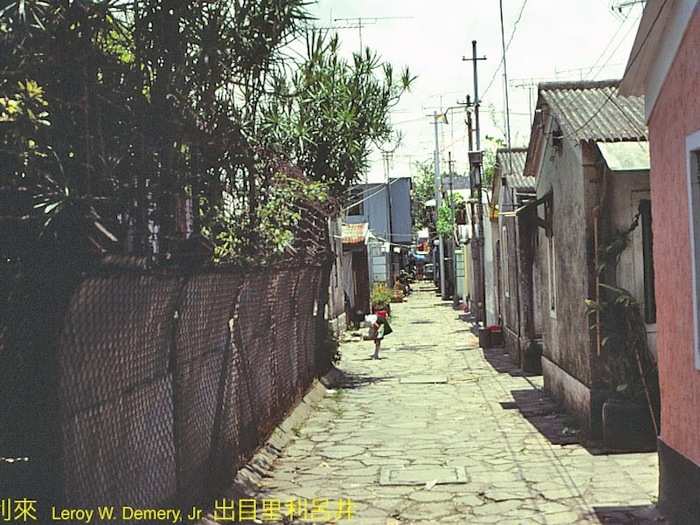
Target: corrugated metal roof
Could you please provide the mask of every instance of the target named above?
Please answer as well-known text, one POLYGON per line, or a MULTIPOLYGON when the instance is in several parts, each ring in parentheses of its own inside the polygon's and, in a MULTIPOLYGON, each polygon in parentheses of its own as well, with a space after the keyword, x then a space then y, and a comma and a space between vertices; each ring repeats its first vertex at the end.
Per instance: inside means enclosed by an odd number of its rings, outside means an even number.
POLYGON ((521 190, 534 191, 536 181, 534 177, 528 177, 524 176, 524 171, 527 154, 527 148, 512 148, 510 149, 498 149, 496 155, 496 167, 501 177, 506 176, 506 185, 517 190, 521 190))
POLYGON ((342 244, 364 244, 367 240, 369 223, 345 224, 342 225, 342 244))
POLYGON ((562 135, 574 137, 578 140, 594 140, 600 142, 647 140, 647 132, 644 109, 644 98, 635 96, 625 97, 618 93, 619 80, 608 80, 606 81, 550 82, 539 84, 539 95, 557 117, 562 127, 562 135))

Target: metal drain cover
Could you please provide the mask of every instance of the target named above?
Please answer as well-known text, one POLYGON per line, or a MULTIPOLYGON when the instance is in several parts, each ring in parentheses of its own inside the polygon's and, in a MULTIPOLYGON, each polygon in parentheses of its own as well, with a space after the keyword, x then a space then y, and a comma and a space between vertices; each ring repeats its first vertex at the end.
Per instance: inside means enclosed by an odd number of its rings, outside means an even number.
POLYGON ((423 467, 409 468, 393 466, 384 466, 380 471, 380 485, 399 486, 403 486, 424 485, 428 483, 433 483, 437 485, 444 484, 464 484, 470 482, 464 467, 423 467))
POLYGON ((407 384, 447 384, 447 376, 423 375, 415 375, 413 376, 407 376, 400 379, 398 383, 407 384))

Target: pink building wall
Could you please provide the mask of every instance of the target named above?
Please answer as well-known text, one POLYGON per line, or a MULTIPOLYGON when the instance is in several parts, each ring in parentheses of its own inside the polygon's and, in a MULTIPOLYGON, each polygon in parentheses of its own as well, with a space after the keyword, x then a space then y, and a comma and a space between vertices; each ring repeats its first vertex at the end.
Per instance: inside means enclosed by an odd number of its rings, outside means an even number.
POLYGON ((692 284, 686 155, 686 136, 700 129, 700 9, 696 9, 657 101, 649 122, 651 153, 651 180, 658 337, 657 342, 662 400, 662 425, 661 438, 663 442, 700 466, 700 371, 695 369, 694 354, 692 284))

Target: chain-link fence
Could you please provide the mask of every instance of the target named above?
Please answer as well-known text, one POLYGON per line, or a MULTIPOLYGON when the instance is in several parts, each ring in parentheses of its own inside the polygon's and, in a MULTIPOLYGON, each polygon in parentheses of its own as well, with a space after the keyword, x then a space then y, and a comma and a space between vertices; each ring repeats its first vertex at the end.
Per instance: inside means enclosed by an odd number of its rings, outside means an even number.
MULTIPOLYGON (((68 506, 125 505, 152 507, 167 505, 183 506, 205 501, 232 480, 235 473, 309 387, 319 364, 318 348, 322 332, 327 266, 310 265, 307 261, 256 269, 221 267, 194 270, 148 269, 137 260, 119 268, 105 267, 78 278, 50 322, 50 307, 33 321, 55 327, 36 326, 37 334, 18 339, 16 331, 31 330, 29 320, 0 332, 0 364, 14 376, 5 383, 6 423, 16 428, 0 441, 0 456, 27 456, 30 461, 0 464, 0 478, 11 485, 16 496, 31 497, 33 489, 68 506)), ((37 292, 26 300, 50 300, 50 296, 37 292)))

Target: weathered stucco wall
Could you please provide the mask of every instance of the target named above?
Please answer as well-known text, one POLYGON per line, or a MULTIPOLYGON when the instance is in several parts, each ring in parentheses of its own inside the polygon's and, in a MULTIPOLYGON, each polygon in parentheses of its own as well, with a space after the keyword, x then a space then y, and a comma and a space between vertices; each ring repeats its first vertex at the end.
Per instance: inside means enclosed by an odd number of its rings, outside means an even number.
MULTIPOLYGON (((584 300, 590 296, 590 272, 588 256, 590 238, 589 215, 586 210, 586 192, 591 190, 584 185, 581 147, 565 139, 559 152, 552 146, 550 137, 543 159, 537 193, 538 198, 545 196, 551 189, 553 193, 553 227, 555 248, 556 300, 556 312, 550 314, 549 303, 547 249, 547 238, 541 229, 539 233, 538 257, 541 283, 539 298, 543 314, 544 356, 574 378, 589 387, 592 383, 590 361, 591 338, 584 300)), ((540 205, 538 212, 543 219, 544 207, 540 205)))
POLYGON ((504 217, 500 217, 501 231, 502 274, 503 296, 503 311, 506 349, 515 363, 520 365, 520 348, 519 341, 520 335, 519 298, 518 279, 519 271, 517 255, 518 245, 516 218, 511 216, 504 217))
POLYGON ((491 232, 491 244, 493 273, 492 292, 493 300, 493 314, 490 318, 490 324, 498 324, 502 319, 502 305, 503 301, 502 292, 502 282, 501 237, 499 223, 497 220, 492 220, 489 225, 491 232))
POLYGON ((649 121, 651 152, 651 179, 654 244, 654 256, 656 268, 657 332, 657 347, 662 395, 662 441, 696 463, 700 464, 700 373, 694 366, 692 279, 689 230, 688 189, 687 185, 685 139, 687 135, 700 130, 700 13, 696 9, 649 121))

